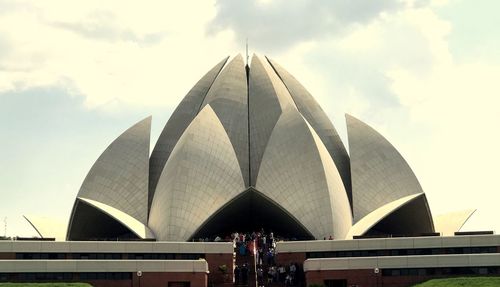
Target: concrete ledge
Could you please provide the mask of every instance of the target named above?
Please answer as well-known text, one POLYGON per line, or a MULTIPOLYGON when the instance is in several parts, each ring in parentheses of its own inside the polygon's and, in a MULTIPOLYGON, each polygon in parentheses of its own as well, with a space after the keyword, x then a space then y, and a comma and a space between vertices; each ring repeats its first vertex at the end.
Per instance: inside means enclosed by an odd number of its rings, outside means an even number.
POLYGON ((349 270, 383 268, 410 268, 455 267, 471 267, 500 266, 500 253, 493 253, 491 254, 448 255, 436 255, 414 256, 369 257, 345 258, 333 258, 311 259, 307 259, 304 264, 304 271, 333 270, 349 270))
POLYGON ((224 253, 233 254, 233 248, 232 242, 127 242, 105 241, 68 241, 64 242, 50 241, 0 241, 0 252, 21 253, 29 252, 38 253, 48 252, 71 253, 82 253, 86 252, 91 253, 168 253, 219 254, 224 253))
POLYGON ((500 246, 500 235, 471 235, 469 236, 453 236, 429 237, 386 238, 366 239, 342 240, 327 240, 305 241, 299 241, 277 242, 277 253, 294 252, 309 252, 332 251, 341 251, 376 250, 399 249, 428 248, 472 247, 491 246, 500 246))
POLYGON ((0 260, 0 270, 4 273, 42 272, 135 272, 139 271, 148 272, 183 272, 208 273, 208 263, 203 259, 199 260, 0 260))

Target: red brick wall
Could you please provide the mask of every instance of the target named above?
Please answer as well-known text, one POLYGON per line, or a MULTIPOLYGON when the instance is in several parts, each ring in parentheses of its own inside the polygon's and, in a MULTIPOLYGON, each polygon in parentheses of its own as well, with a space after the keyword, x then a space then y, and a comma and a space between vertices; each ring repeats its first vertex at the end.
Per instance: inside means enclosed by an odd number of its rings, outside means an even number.
MULTIPOLYGON (((198 273, 188 272, 177 272, 173 273, 161 272, 144 272, 140 278, 135 274, 133 276, 133 282, 132 287, 167 287, 169 282, 180 282, 187 281, 191 282, 191 287, 202 287, 207 286, 207 274, 199 272, 198 273)), ((114 286, 108 285, 105 287, 116 287, 114 286)), ((126 287, 130 286, 130 282, 128 286, 126 287)))
POLYGON ((275 260, 278 265, 287 265, 291 263, 297 263, 301 265, 303 265, 303 264, 306 259, 306 253, 303 252, 299 253, 300 252, 295 253, 291 253, 285 252, 287 253, 278 253, 276 256, 275 260))
POLYGON ((195 287, 207 287, 207 274, 198 272, 199 273, 187 272, 143 272, 141 277, 139 278, 136 273, 133 273, 132 280, 90 280, 82 281, 90 284, 95 287, 167 287, 169 282, 190 282, 190 286, 195 287))
POLYGON ((130 287, 131 285, 131 281, 129 280, 88 280, 84 281, 78 281, 88 283, 93 286, 96 287, 130 287))
POLYGON ((382 277, 383 285, 380 286, 384 286, 391 287, 408 286, 412 286, 414 285, 433 278, 437 278, 437 276, 396 276, 392 277, 382 277))
POLYGON ((389 287, 402 287, 411 286, 433 278, 437 278, 440 276, 381 276, 381 274, 375 274, 373 269, 364 269, 362 270, 338 270, 312 271, 306 272, 306 279, 307 285, 314 284, 324 284, 324 280, 331 279, 347 279, 347 286, 366 287, 376 287, 380 286, 389 287))
MULTIPOLYGON (((143 272, 140 279, 134 271, 132 279, 124 280, 82 280, 78 279, 78 276, 74 276, 72 281, 85 282, 90 284, 95 287, 167 287, 169 282, 190 282, 192 287, 207 287, 207 274, 203 272, 143 272)), ((14 278, 10 277, 12 282, 22 282, 14 278)), ((48 282, 46 281, 29 281, 32 282, 48 282)))
POLYGON ((233 256, 232 254, 205 254, 205 259, 208 263, 209 275, 209 280, 217 286, 223 283, 233 282, 233 275, 234 277, 233 271, 234 267, 233 256), (227 266, 228 273, 226 279, 219 269, 222 264, 227 266))

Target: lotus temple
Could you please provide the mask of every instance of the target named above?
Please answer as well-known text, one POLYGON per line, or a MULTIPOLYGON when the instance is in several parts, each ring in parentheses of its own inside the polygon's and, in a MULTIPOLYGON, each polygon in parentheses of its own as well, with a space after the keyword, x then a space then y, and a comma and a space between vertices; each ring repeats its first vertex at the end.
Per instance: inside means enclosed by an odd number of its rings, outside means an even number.
POLYGON ((40 235, 38 239, 0 240, 0 282, 26 282, 71 281, 88 282, 95 286, 305 286, 315 283, 324 286, 407 286, 433 278, 471 275, 500 276, 500 238, 491 231, 464 232, 459 230, 475 210, 433 216, 424 192, 411 168, 395 147, 381 134, 354 115, 345 115, 348 141, 344 143, 326 114, 313 97, 292 75, 271 58, 254 55, 247 64, 241 54, 221 60, 195 84, 175 109, 150 152, 151 117, 144 118, 118 136, 94 162, 78 191, 69 220, 65 241, 54 241, 45 224, 37 224, 36 219, 27 218, 40 235), (274 267, 277 277, 269 275, 274 267))

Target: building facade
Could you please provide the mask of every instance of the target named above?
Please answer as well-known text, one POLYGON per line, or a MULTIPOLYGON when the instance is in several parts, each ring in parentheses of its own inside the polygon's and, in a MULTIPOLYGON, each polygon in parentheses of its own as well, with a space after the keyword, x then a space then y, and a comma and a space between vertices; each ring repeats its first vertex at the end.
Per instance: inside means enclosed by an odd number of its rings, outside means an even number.
POLYGON ((0 245, 0 282, 85 282, 95 286, 109 287, 120 286, 142 286, 146 287, 185 286, 220 286, 233 279, 231 272, 226 275, 221 272, 220 266, 226 266, 227 270, 233 270, 233 247, 231 243, 156 242, 108 242, 98 241, 86 242, 70 241, 66 242, 48 241, 13 241, 1 240, 0 245))
POLYGON ((277 264, 286 265, 296 262, 303 262, 304 277, 307 285, 314 284, 331 287, 355 287, 375 286, 396 287, 411 286, 435 278, 441 278, 471 276, 500 276, 500 235, 459 235, 451 236, 410 237, 394 238, 372 238, 349 240, 339 240, 288 242, 279 243, 277 247, 277 264))
POLYGON ((290 74, 277 63, 267 58, 254 55, 250 63, 244 63, 242 55, 223 59, 195 84, 171 115, 149 157, 151 117, 146 118, 134 125, 113 141, 92 166, 79 191, 73 207, 67 234, 67 240, 123 240, 130 239, 172 241, 189 241, 195 238, 210 238, 239 230, 272 230, 286 238, 309 239, 335 238, 345 239, 366 235, 393 234, 412 236, 435 232, 434 223, 425 194, 408 164, 394 147, 381 135, 366 124, 350 115, 346 116, 349 141, 349 154, 330 120, 309 92, 290 74))
MULTIPOLYGON (((212 286, 232 286, 235 279, 233 271, 236 258, 232 243, 195 242, 97 242, 11 241, 0 241, 0 282, 86 282, 99 287, 118 286, 191 286, 195 287, 212 286)), ((314 284, 331 287, 362 287, 375 286, 398 287, 410 286, 434 278, 465 276, 500 276, 500 235, 457 235, 451 236, 411 237, 395 238, 371 238, 347 240, 321 240, 277 242, 275 258, 277 266, 285 266, 288 273, 292 264, 296 267, 294 286, 308 286, 314 284)), ((246 259, 255 260, 254 254, 250 254, 246 259)), ((285 286, 283 281, 271 286, 285 286)))

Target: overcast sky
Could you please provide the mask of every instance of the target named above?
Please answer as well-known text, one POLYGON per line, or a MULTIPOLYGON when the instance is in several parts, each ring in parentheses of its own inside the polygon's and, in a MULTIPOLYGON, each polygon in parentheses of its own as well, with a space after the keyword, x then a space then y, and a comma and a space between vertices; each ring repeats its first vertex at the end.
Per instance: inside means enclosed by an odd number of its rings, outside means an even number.
POLYGON ((0 220, 0 235, 4 234, 3 218, 7 217, 7 235, 36 235, 22 219, 23 214, 49 216, 67 222, 74 199, 87 172, 104 149, 127 128, 149 115, 153 116, 152 145, 174 108, 201 76, 224 57, 245 52, 245 38, 249 39, 250 52, 269 56, 294 75, 314 96, 332 120, 346 143, 344 113, 350 113, 376 128, 401 152, 413 169, 426 193, 434 215, 459 209, 478 208, 477 212, 465 227, 469 230, 500 230, 500 127, 500 16, 500 0, 394 0, 372 1, 356 0, 164 1, 18 1, 0 0, 0 220))

